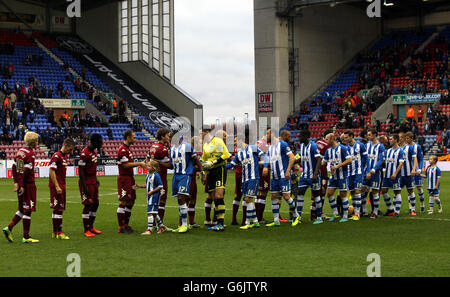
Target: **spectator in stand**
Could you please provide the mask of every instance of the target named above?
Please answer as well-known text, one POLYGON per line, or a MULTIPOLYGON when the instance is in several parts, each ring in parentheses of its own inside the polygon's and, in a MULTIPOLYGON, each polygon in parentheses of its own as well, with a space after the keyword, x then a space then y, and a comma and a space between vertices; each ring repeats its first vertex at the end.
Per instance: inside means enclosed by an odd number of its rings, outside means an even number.
POLYGON ((67 111, 64 111, 63 115, 62 113, 60 119, 61 126, 66 127, 68 126, 69 115, 68 115, 67 111))
POLYGON ((113 113, 117 113, 117 107, 118 107, 116 99, 114 98, 112 102, 113 106, 113 113))
POLYGON ((11 77, 14 73, 15 67, 13 63, 10 63, 9 66, 9 74, 11 77))
POLYGON ((419 130, 417 124, 413 124, 412 127, 411 132, 415 135, 417 136, 419 134, 419 130))
POLYGON ((0 159, 2 160, 6 160, 7 156, 5 151, 3 148, 0 152, 0 159))
POLYGON ((108 126, 107 133, 109 140, 113 140, 113 137, 111 128, 108 126))
POLYGON ((123 99, 121 99, 119 103, 119 115, 122 116, 125 114, 125 103, 123 99))
POLYGON ((28 121, 32 123, 33 123, 35 118, 35 114, 33 109, 30 109, 30 111, 28 117, 28 121))
POLYGON ((70 97, 70 93, 68 89, 66 89, 64 93, 64 97, 67 99, 71 98, 70 97))
POLYGON ((50 89, 49 87, 47 97, 49 98, 53 98, 53 86, 50 86, 50 89))
POLYGON ((411 122, 414 117, 415 111, 414 113, 414 108, 412 108, 411 104, 408 108, 406 115, 407 121, 411 122))
POLYGON ((89 89, 88 93, 88 97, 91 101, 94 97, 94 91, 95 91, 93 87, 92 87, 90 88, 89 89))
POLYGON ((6 109, 10 107, 10 103, 8 98, 6 95, 3 100, 3 104, 2 105, 4 109, 6 109))
POLYGON ((446 127, 442 132, 443 141, 443 145, 446 147, 450 146, 449 145, 450 135, 450 131, 446 130, 448 129, 446 127))
POLYGON ((81 90, 80 86, 81 82, 79 77, 77 77, 74 82, 75 87, 75 91, 80 92, 81 90))
POLYGON ((443 139, 442 134, 438 134, 440 135, 437 135, 436 140, 437 146, 438 144, 438 148, 441 152, 443 144, 443 139))
POLYGON ((418 123, 419 122, 420 124, 423 120, 424 111, 422 107, 423 106, 419 106, 419 108, 417 112, 418 123))

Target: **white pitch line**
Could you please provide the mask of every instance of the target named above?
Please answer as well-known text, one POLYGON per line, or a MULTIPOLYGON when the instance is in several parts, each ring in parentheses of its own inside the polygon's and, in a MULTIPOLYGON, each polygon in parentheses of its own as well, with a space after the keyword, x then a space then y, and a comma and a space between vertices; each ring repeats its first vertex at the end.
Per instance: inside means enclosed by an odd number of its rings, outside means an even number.
POLYGON ((438 218, 428 218, 414 217, 416 218, 409 217, 405 217, 403 218, 399 218, 402 219, 419 220, 427 220, 444 221, 450 221, 450 219, 438 218))
MULTIPOLYGON (((17 199, 0 199, 0 202, 17 202, 17 199)), ((103 205, 118 205, 118 201, 117 203, 104 202, 100 201, 100 206, 103 205)), ((49 203, 49 198, 48 200, 44 199, 37 199, 37 202, 45 203, 49 203)), ((70 201, 66 201, 66 204, 80 204, 81 202, 70 201)), ((102 196, 109 196, 117 194, 117 192, 113 192, 115 193, 106 194, 102 194, 102 196)), ((178 208, 178 206, 166 205, 165 208, 178 208)), ((198 206, 196 206, 195 210, 204 210, 204 207, 198 206)), ((144 207, 148 205, 146 204, 135 204, 135 206, 139 206, 144 207)), ((70 197, 65 197, 68 198, 76 198, 80 196, 68 196, 70 197)), ((272 212, 271 210, 265 210, 265 214, 267 212, 273 213, 272 212)), ((232 209, 230 208, 226 208, 226 211, 232 211, 232 209)))
MULTIPOLYGON (((416 218, 410 217, 400 217, 400 219, 421 220, 443 221, 450 221, 450 219, 440 218, 430 218, 414 217, 416 218)), ((0 202, 17 202, 17 199, 0 199, 0 202)), ((117 203, 103 202, 100 201, 100 205, 113 205, 111 206, 117 205, 117 203)), ((100 196, 110 196, 115 195, 118 193, 116 192, 112 192, 114 193, 109 193, 103 194, 100 196)), ((80 204, 80 202, 70 201, 66 201, 66 204, 80 204)), ((45 203, 45 202, 49 203, 49 200, 40 199, 36 200, 39 202, 45 203)), ((178 208, 178 206, 166 205, 165 208, 178 208)), ((204 207, 198 206, 196 206, 195 210, 204 210, 204 207)), ((148 204, 135 204, 135 206, 145 207, 148 204)), ((264 213, 272 213, 272 211, 270 210, 265 210, 264 213)), ((68 196, 70 197, 65 197, 68 198, 76 198, 80 196, 68 196)), ((230 208, 226 208, 226 211, 232 211, 232 209, 230 208)), ((285 211, 281 213, 288 213, 288 211, 285 211)))

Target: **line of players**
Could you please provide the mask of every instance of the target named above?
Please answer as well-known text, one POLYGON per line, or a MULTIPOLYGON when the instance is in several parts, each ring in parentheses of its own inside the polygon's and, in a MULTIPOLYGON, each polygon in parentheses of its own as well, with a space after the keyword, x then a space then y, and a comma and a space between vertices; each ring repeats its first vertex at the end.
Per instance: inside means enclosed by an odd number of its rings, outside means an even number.
MULTIPOLYGON (((299 138, 301 143, 298 156, 294 156, 288 145, 291 137, 289 131, 282 131, 279 138, 268 128, 266 137, 251 146, 247 140, 236 144, 235 158, 228 164, 229 154, 222 138, 210 135, 210 127, 202 131, 203 149, 201 163, 194 149, 201 141, 193 139, 189 144, 186 139, 180 139, 180 144, 169 149, 171 130, 161 129, 157 132, 158 143, 151 147, 148 160, 134 163, 130 147, 136 140, 135 132, 129 130, 124 133, 124 141, 118 152, 118 189, 119 205, 117 211, 119 233, 132 233, 136 231, 128 225, 138 188, 147 188, 148 228, 142 235, 152 234, 153 225, 157 221, 159 233, 170 230, 163 225, 167 188, 167 168, 173 168, 172 195, 178 198, 180 226, 172 232, 184 233, 190 228, 200 226, 194 222, 197 186, 194 178, 201 176, 209 196, 205 204, 206 224, 210 224, 210 213, 212 200, 215 204, 215 215, 218 223, 208 230, 223 231, 225 210, 224 197, 227 169, 240 165, 242 169, 242 192, 245 198, 245 223, 240 229, 248 229, 260 226, 269 184, 270 188, 274 221, 265 225, 271 227, 280 225, 279 207, 281 197, 288 203, 294 227, 301 222, 305 191, 310 186, 313 202, 311 213, 315 224, 321 224, 325 192, 333 212, 330 222, 339 218, 338 205, 333 193, 338 189, 342 207, 342 222, 348 221, 348 207, 347 191, 351 192, 354 211, 353 220, 359 220, 361 212, 366 212, 367 193, 372 192, 373 202, 371 218, 376 218, 379 213, 379 195, 382 194, 387 207, 387 215, 400 216, 402 186, 407 188, 411 216, 415 215, 415 196, 413 188, 417 187, 421 205, 421 212, 424 212, 424 196, 422 185, 423 158, 420 146, 413 142, 414 136, 411 132, 391 135, 388 141, 391 147, 387 150, 378 140, 376 130, 369 130, 367 146, 355 140, 352 131, 346 131, 340 138, 340 144, 331 131, 326 131, 325 139, 314 143, 310 140, 310 132, 306 130, 300 132, 299 138), (291 198, 291 172, 297 159, 303 170, 298 182, 296 199, 291 198), (149 169, 145 185, 136 185, 133 175, 133 168, 138 166, 149 169), (394 190, 393 206, 387 190, 394 190), (331 169, 328 182, 326 168, 327 163, 331 169), (189 212, 189 225, 186 221, 189 212)), ((36 210, 36 187, 34 181, 34 149, 38 143, 38 134, 29 131, 24 138, 26 146, 18 151, 13 168, 14 191, 18 193, 18 210, 9 225, 2 230, 8 241, 12 242, 12 229, 22 219, 24 231, 22 243, 34 243, 39 241, 30 237, 31 213, 36 210)), ((79 186, 83 207, 82 220, 86 237, 94 237, 102 232, 93 227, 99 203, 98 196, 99 182, 96 176, 97 166, 97 151, 102 145, 101 135, 93 134, 88 145, 81 152, 79 164, 79 186)), ((67 159, 74 147, 74 141, 66 138, 60 151, 54 154, 51 159, 49 184, 50 190, 50 205, 52 209, 53 237, 59 239, 70 239, 62 231, 62 214, 65 209, 65 180, 67 159)), ((440 171, 436 164, 438 159, 433 155, 427 173, 431 213, 434 200, 442 212, 439 196, 440 171)), ((239 201, 239 194, 233 204, 233 224, 237 223, 236 216, 239 201)))
MULTIPOLYGON (((420 200, 421 212, 425 211, 423 185, 423 176, 428 178, 427 188, 430 198, 430 208, 429 213, 433 213, 433 205, 435 201, 442 213, 442 208, 439 198, 440 170, 437 166, 437 156, 431 157, 427 175, 422 174, 423 158, 421 147, 414 143, 414 134, 409 132, 390 135, 388 150, 378 140, 376 130, 372 129, 367 132, 367 145, 355 140, 353 131, 349 130, 342 134, 339 143, 332 131, 325 131, 324 140, 319 140, 322 151, 319 151, 318 145, 310 141, 310 132, 306 130, 300 132, 299 138, 301 142, 298 155, 294 157, 288 145, 290 138, 290 131, 283 131, 278 139, 269 129, 266 138, 273 142, 268 148, 264 162, 263 178, 268 175, 269 164, 271 169, 270 180, 270 188, 274 221, 265 226, 271 227, 280 225, 279 209, 281 196, 287 202, 291 213, 292 227, 301 223, 305 192, 310 186, 315 216, 314 225, 323 223, 322 214, 325 192, 334 215, 328 221, 348 222, 349 205, 347 193, 351 192, 354 214, 350 219, 358 221, 362 213, 367 216, 367 197, 370 191, 372 195, 372 210, 371 219, 375 219, 379 214, 379 195, 382 194, 387 208, 386 216, 399 217, 402 202, 401 189, 406 186, 408 194, 409 212, 410 216, 416 216, 414 187, 416 186, 420 200), (294 200, 291 196, 291 171, 296 159, 301 163, 302 173, 298 181, 298 189, 294 200), (336 189, 342 206, 342 219, 338 210, 338 203, 334 196, 336 189), (330 168, 330 179, 325 183, 328 174, 325 169, 328 164, 330 168), (390 188, 394 193, 393 204, 388 192, 390 188)), ((242 190, 247 207, 247 218, 242 230, 260 226, 258 219, 255 215, 253 202, 258 184, 258 161, 265 153, 257 146, 244 144, 241 151, 226 168, 230 168, 240 163, 242 167, 242 190)))

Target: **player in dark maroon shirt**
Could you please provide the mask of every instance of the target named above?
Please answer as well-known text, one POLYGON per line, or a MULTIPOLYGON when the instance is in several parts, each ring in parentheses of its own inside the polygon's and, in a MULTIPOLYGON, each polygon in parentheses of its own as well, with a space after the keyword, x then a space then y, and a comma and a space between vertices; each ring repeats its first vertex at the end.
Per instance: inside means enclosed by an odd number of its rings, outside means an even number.
POLYGON ((29 234, 31 222, 31 216, 32 212, 36 211, 36 189, 34 173, 35 156, 33 150, 38 146, 38 134, 31 132, 27 132, 24 137, 24 139, 26 146, 20 149, 17 153, 15 159, 15 164, 13 165, 14 191, 17 191, 18 195, 18 210, 11 221, 8 226, 3 229, 3 232, 9 242, 13 242, 12 233, 13 228, 21 219, 23 223, 23 243, 38 243, 39 240, 31 238, 29 234))
POLYGON ((131 215, 131 211, 136 199, 136 188, 133 169, 134 168, 139 166, 144 167, 146 162, 134 162, 132 153, 129 147, 136 142, 136 134, 131 130, 124 131, 124 139, 123 144, 119 147, 117 159, 118 161, 118 165, 119 175, 117 179, 118 193, 119 200, 120 202, 117 211, 118 222, 119 226, 118 233, 132 233, 136 231, 128 225, 131 215))
POLYGON ((159 162, 159 174, 161 178, 163 185, 163 190, 161 191, 160 202, 158 211, 158 215, 163 222, 165 211, 165 207, 167 196, 168 189, 167 180, 167 169, 172 167, 169 161, 169 150, 172 132, 166 128, 161 128, 157 130, 157 138, 158 142, 153 144, 150 149, 147 159, 153 159, 159 162))
MULTIPOLYGON (((266 225, 267 221, 263 217, 266 202, 266 198, 270 188, 270 174, 263 175, 263 166, 264 165, 260 164, 259 169, 259 175, 260 177, 257 198, 255 201, 256 214, 259 222, 266 225)), ((270 146, 271 130, 269 126, 266 131, 266 135, 256 142, 259 149, 265 153, 267 153, 270 146)), ((280 221, 285 219, 280 217, 280 221)))
POLYGON ((50 163, 49 177, 50 199, 50 206, 53 210, 52 218, 53 228, 52 238, 67 240, 70 238, 62 232, 63 213, 66 205, 66 167, 68 164, 68 156, 73 151, 75 144, 71 138, 66 138, 60 151, 56 152, 51 158, 50 163))
POLYGON ((97 161, 98 151, 102 146, 103 141, 101 135, 97 134, 92 134, 90 138, 89 145, 83 149, 80 155, 80 159, 78 164, 79 168, 79 186, 82 202, 84 206, 82 214, 84 230, 84 235, 87 237, 94 237, 102 232, 94 228, 94 224, 99 204, 98 196, 99 182, 96 175, 97 171, 97 161))
MULTIPOLYGON (((231 225, 238 225, 237 219, 237 215, 241 199, 242 199, 242 166, 243 165, 239 164, 235 166, 235 195, 236 195, 233 201, 232 217, 232 221, 231 225)), ((246 215, 246 205, 247 204, 243 203, 243 210, 242 225, 245 225, 246 215)), ((237 149, 237 137, 235 137, 235 143, 233 155, 229 158, 232 160, 238 152, 237 149)))
MULTIPOLYGON (((320 170, 321 180, 321 204, 324 205, 324 201, 326 193, 328 180, 328 176, 327 165, 322 165, 320 170)), ((316 141, 316 144, 321 155, 324 156, 324 155, 326 151, 329 147, 327 143, 324 139, 327 134, 333 133, 333 129, 326 129, 323 133, 323 138, 316 141)), ((311 220, 313 221, 317 218, 316 214, 314 198, 312 196, 311 198, 312 202, 311 207, 311 220)))

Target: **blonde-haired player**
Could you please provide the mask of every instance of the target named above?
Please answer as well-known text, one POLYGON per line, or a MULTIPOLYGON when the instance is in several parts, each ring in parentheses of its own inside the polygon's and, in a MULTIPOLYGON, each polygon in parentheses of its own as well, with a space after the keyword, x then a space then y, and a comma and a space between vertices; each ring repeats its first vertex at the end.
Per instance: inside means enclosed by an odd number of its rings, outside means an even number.
POLYGON ((13 228, 21 219, 23 223, 23 243, 37 243, 40 241, 30 237, 29 233, 31 222, 31 213, 36 211, 36 188, 34 174, 34 167, 35 155, 33 151, 38 145, 39 134, 32 132, 27 132, 24 137, 25 146, 18 151, 15 158, 15 164, 13 165, 14 191, 18 193, 18 210, 11 221, 8 226, 3 229, 3 232, 9 242, 13 242, 12 233, 13 228))

